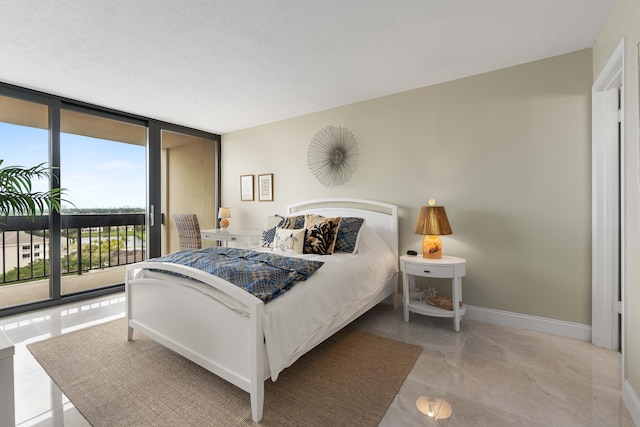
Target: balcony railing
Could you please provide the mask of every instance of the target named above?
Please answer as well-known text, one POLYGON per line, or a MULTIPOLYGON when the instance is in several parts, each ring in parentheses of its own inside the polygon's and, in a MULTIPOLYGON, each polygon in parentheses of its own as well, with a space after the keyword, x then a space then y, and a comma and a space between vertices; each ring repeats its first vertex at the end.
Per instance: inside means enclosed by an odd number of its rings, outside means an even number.
MULTIPOLYGON (((63 275, 79 275, 88 271, 131 264, 145 259, 145 214, 105 214, 61 215, 61 237, 60 241, 61 267, 63 275)), ((51 272, 49 253, 49 221, 47 217, 37 217, 33 219, 12 216, 0 219, 0 228, 3 232, 0 236, 1 261, 0 286, 8 284, 47 278, 51 272)))

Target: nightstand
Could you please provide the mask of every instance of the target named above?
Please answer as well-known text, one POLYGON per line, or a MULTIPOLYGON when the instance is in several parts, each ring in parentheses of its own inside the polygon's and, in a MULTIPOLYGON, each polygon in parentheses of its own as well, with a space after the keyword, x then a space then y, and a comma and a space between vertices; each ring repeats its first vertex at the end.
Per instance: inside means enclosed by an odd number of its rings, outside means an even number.
POLYGON ((201 231, 201 238, 204 240, 211 240, 224 242, 225 247, 228 242, 240 242, 245 244, 249 247, 259 245, 260 239, 262 232, 261 230, 225 229, 210 229, 201 231))
POLYGON ((419 255, 415 256, 403 255, 400 259, 401 270, 403 274, 403 306, 405 323, 409 321, 409 312, 438 317, 454 317, 454 329, 457 333, 460 329, 460 321, 466 310, 465 306, 461 304, 462 294, 462 278, 466 273, 466 260, 461 258, 443 255, 441 259, 426 259, 419 255), (424 301, 410 300, 410 290, 415 290, 415 276, 433 278, 452 278, 452 291, 453 311, 429 305, 424 301))

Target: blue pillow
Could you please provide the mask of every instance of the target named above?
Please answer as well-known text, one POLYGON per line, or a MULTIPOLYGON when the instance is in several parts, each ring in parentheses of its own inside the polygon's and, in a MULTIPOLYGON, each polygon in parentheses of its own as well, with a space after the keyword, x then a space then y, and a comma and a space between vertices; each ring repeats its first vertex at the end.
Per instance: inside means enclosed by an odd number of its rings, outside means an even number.
POLYGON ((350 217, 341 217, 340 226, 338 230, 335 245, 334 252, 344 252, 353 254, 357 252, 357 247, 360 231, 365 222, 364 218, 350 217))
POLYGON ((297 216, 291 216, 284 219, 282 224, 280 226, 281 228, 290 229, 299 229, 304 228, 305 220, 305 215, 299 215, 297 216))

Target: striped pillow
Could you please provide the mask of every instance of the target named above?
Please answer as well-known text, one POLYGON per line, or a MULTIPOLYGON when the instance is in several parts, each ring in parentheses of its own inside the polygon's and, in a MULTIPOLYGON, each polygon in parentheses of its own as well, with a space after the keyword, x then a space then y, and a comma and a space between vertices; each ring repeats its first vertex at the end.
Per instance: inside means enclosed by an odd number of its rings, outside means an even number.
POLYGON ((299 229, 304 228, 305 220, 305 216, 303 215, 300 215, 296 216, 292 216, 285 218, 283 222, 280 227, 282 228, 289 229, 299 229))

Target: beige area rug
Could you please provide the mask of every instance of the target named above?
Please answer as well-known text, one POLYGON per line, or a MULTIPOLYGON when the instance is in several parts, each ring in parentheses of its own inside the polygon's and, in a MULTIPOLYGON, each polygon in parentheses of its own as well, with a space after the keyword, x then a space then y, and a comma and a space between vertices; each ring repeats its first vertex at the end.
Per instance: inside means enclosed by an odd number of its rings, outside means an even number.
MULTIPOLYGON (((249 394, 221 379, 163 346, 136 332, 131 343, 125 340, 125 325, 122 319, 31 344, 27 347, 60 388, 93 426, 219 426, 252 425, 249 394)), ((276 382, 265 381, 264 415, 260 425, 273 426, 374 426, 378 424, 397 393, 421 351, 420 347, 360 332, 346 329, 335 335, 282 372, 276 382)))

